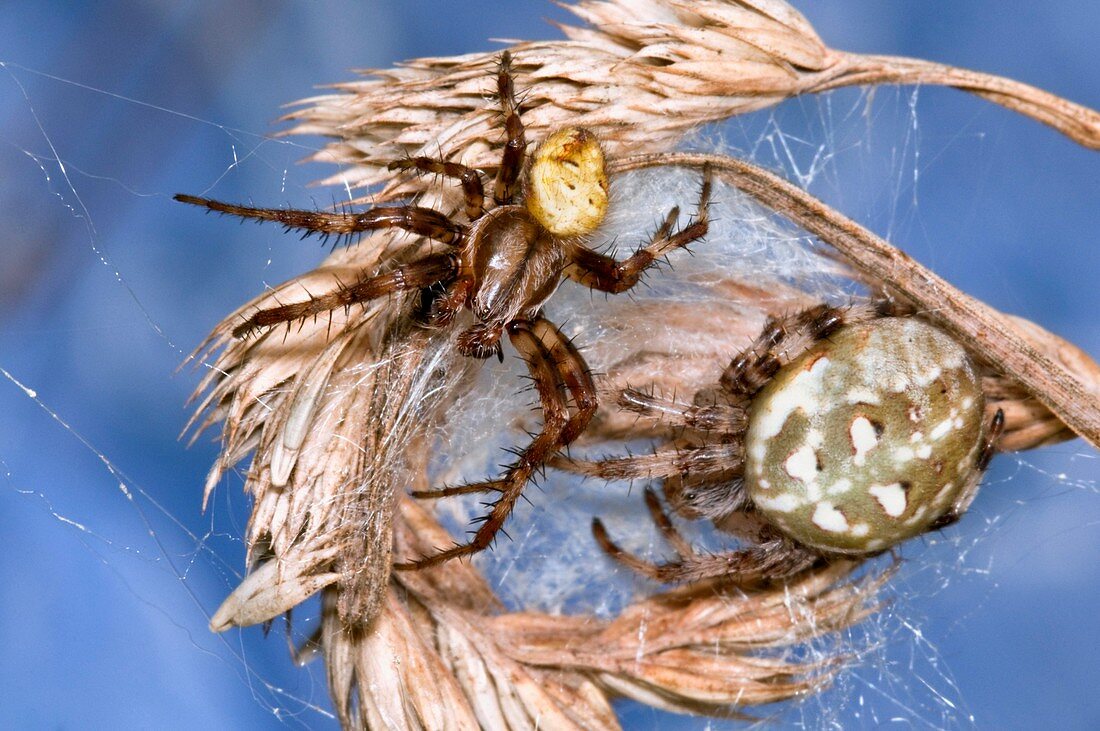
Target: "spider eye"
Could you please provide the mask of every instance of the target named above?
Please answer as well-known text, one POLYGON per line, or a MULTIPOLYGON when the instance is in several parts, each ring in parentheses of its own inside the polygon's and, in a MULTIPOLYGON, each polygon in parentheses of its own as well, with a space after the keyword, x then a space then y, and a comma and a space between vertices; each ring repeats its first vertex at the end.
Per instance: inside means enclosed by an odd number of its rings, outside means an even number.
POLYGON ((601 224, 608 206, 608 181, 603 150, 594 134, 584 129, 571 128, 552 133, 534 152, 529 173, 525 201, 528 210, 542 226, 555 236, 581 236, 592 232, 601 224))

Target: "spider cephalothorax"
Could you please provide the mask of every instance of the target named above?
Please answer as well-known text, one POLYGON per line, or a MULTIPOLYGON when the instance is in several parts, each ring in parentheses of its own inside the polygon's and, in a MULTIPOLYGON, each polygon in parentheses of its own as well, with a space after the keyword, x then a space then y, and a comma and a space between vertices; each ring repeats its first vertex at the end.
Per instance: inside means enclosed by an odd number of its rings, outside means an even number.
POLYGON ((657 522, 681 556, 677 561, 656 566, 628 554, 613 543, 597 519, 593 530, 604 549, 640 571, 665 582, 723 575, 735 581, 784 578, 807 568, 823 557, 874 555, 918 534, 955 521, 972 501, 1004 420, 999 410, 986 429, 980 377, 964 349, 942 331, 913 317, 884 317, 873 307, 836 308, 823 305, 769 323, 752 346, 732 360, 716 387, 700 391, 689 406, 632 390, 621 393, 618 404, 643 415, 671 419, 685 432, 673 449, 653 455, 588 462, 559 461, 560 466, 607 478, 663 477, 666 496, 677 511, 691 517, 707 517, 755 545, 723 554, 698 554, 678 535, 651 491, 646 500, 657 522))
POLYGON ((360 213, 254 208, 179 194, 177 200, 235 216, 276 222, 309 234, 349 236, 376 229, 397 228, 445 244, 445 251, 427 254, 382 273, 366 270, 357 281, 307 300, 256 311, 233 330, 238 338, 401 291, 419 291, 418 316, 427 327, 449 326, 464 309, 472 312, 475 321, 457 336, 458 352, 478 359, 500 354, 504 333, 527 362, 544 414, 543 428, 500 479, 415 494, 426 498, 487 491, 500 495, 470 542, 397 567, 414 569, 486 549, 503 525, 532 474, 582 433, 597 408, 596 389, 582 356, 556 326, 542 316, 541 309, 565 276, 600 291, 615 293, 630 290, 649 266, 669 252, 702 238, 707 230, 708 176, 703 185, 697 218, 677 231, 678 208, 671 210, 651 240, 622 262, 586 247, 585 238, 599 227, 608 208, 608 181, 603 150, 592 132, 574 127, 549 134, 527 161, 525 133, 515 96, 509 53, 503 53, 497 83, 507 139, 493 190, 494 207, 487 209, 481 172, 457 163, 428 157, 413 157, 392 162, 389 169, 433 173, 462 183, 465 220, 433 209, 407 204, 375 207, 360 213))

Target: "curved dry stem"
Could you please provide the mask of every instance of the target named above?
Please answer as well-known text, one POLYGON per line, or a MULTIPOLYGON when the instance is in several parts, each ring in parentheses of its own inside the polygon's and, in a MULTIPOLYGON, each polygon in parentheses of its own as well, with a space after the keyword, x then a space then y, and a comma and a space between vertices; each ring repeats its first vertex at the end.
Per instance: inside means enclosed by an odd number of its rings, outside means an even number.
POLYGON ((953 87, 973 94, 1044 123, 1089 149, 1100 150, 1100 113, 1033 86, 1000 76, 919 59, 893 56, 838 53, 839 60, 828 79, 805 90, 817 93, 847 86, 887 84, 923 84, 953 87))

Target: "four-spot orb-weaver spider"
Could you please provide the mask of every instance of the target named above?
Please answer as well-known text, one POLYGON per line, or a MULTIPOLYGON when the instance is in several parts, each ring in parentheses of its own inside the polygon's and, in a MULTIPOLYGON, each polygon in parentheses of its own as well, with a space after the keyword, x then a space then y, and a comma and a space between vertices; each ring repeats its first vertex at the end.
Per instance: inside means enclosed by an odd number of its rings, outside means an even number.
POLYGON ((470 541, 406 563, 396 568, 421 568, 486 549, 502 528, 532 475, 585 430, 598 405, 595 385, 583 357, 554 324, 541 315, 541 308, 565 277, 602 292, 623 293, 635 285, 648 267, 674 250, 701 239, 708 230, 709 175, 705 177, 698 204, 698 216, 678 230, 679 208, 672 209, 650 240, 622 262, 587 247, 586 238, 602 223, 608 207, 608 183, 603 149, 593 134, 581 128, 565 128, 546 137, 527 160, 525 133, 515 95, 510 56, 503 53, 497 83, 507 140, 493 190, 493 207, 487 209, 480 172, 457 163, 419 156, 390 163, 390 169, 434 173, 460 182, 465 195, 465 220, 417 205, 377 206, 361 213, 255 208, 181 194, 175 199, 238 217, 281 223, 288 229, 327 235, 345 236, 392 227, 445 244, 446 248, 383 273, 367 272, 358 281, 301 302, 256 311, 233 331, 239 337, 399 292, 421 292, 420 316, 425 326, 440 327, 452 323, 463 310, 471 310, 476 321, 458 336, 457 347, 461 354, 480 359, 500 354, 504 333, 526 362, 543 408, 543 427, 501 478, 414 494, 421 498, 485 492, 500 494, 470 541))

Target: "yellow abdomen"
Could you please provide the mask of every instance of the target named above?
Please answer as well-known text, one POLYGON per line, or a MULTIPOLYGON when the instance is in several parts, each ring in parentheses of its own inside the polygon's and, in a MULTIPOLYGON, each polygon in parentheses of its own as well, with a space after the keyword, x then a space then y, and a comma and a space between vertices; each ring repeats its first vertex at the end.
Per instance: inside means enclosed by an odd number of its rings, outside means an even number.
POLYGON ((525 195, 525 205, 534 218, 553 235, 562 237, 581 236, 592 232, 601 224, 608 206, 608 181, 603 150, 594 134, 584 129, 568 128, 551 134, 539 145, 532 158, 525 195))

